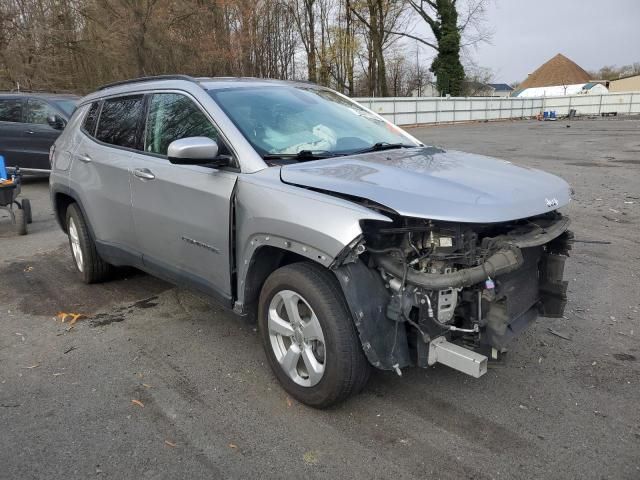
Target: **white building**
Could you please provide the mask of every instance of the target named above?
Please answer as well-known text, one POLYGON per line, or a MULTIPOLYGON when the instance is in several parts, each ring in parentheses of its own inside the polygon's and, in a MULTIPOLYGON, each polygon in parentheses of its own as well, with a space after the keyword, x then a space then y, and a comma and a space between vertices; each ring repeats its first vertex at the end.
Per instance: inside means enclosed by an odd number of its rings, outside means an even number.
POLYGON ((582 94, 586 95, 593 94, 604 94, 608 93, 608 89, 603 84, 592 82, 568 85, 549 86, 528 88, 514 92, 513 96, 521 98, 534 97, 547 97, 571 95, 575 95, 582 94))
POLYGON ((431 82, 427 82, 427 83, 419 88, 413 90, 410 95, 412 97, 439 97, 438 91, 435 84, 431 82))

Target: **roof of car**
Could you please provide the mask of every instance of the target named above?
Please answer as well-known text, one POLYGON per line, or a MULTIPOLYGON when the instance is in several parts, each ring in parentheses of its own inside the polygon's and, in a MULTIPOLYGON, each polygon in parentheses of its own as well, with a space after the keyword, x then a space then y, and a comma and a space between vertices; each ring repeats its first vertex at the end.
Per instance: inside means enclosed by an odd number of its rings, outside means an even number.
POLYGON ((101 86, 96 90, 101 91, 130 86, 138 86, 141 84, 151 84, 159 82, 178 82, 187 81, 198 85, 207 90, 238 87, 240 85, 249 87, 250 86, 289 85, 296 84, 303 85, 316 85, 312 83, 304 81, 268 79, 249 77, 193 77, 186 75, 158 75, 118 81, 101 86))
POLYGON ((323 89, 327 88, 305 81, 297 81, 266 79, 247 77, 193 77, 185 75, 159 75, 157 76, 136 78, 128 80, 119 81, 104 85, 81 99, 80 104, 81 105, 109 96, 118 96, 136 92, 143 92, 150 89, 185 87, 191 85, 208 91, 221 89, 281 85, 295 85, 323 89))
POLYGON ((241 85, 244 87, 254 87, 280 85, 311 85, 316 86, 314 83, 306 81, 289 80, 267 79, 248 77, 205 77, 197 79, 202 86, 207 90, 211 90, 237 87, 241 85))
POLYGON ((7 97, 34 97, 47 99, 52 100, 61 100, 65 99, 72 100, 79 100, 80 96, 72 94, 66 93, 56 93, 23 91, 0 91, 0 96, 7 97))

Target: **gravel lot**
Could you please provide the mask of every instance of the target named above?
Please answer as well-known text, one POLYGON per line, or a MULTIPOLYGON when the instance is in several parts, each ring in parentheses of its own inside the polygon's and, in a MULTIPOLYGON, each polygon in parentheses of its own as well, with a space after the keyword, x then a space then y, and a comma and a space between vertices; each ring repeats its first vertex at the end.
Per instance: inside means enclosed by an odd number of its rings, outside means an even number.
POLYGON ((28 237, 11 237, 4 217, 0 222, 0 479, 170 478, 520 478, 640 479, 640 278, 640 119, 609 119, 548 122, 525 121, 417 128, 410 131, 425 142, 512 160, 521 165, 548 170, 567 179, 575 189, 575 200, 568 208, 577 240, 567 270, 571 295, 565 319, 542 319, 517 340, 503 363, 495 366, 481 379, 470 378, 441 365, 427 370, 407 370, 401 378, 392 373, 376 372, 363 394, 331 410, 318 412, 287 398, 270 373, 253 326, 191 293, 134 271, 103 285, 83 286, 74 274, 65 236, 59 231, 49 206, 47 180, 30 180, 22 192, 33 201, 34 221, 28 237), (86 314, 71 328, 54 317, 60 311, 86 314))

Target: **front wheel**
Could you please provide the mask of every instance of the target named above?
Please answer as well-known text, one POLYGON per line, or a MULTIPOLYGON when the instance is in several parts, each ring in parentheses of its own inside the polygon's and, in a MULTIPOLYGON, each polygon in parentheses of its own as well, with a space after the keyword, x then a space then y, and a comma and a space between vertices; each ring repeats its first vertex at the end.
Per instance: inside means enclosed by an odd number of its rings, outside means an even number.
POLYGON ((363 352, 352 320, 339 285, 333 274, 320 266, 309 263, 296 263, 278 269, 269 276, 262 289, 259 302, 259 329, 264 348, 271 367, 284 389, 292 396, 301 402, 317 408, 324 408, 341 401, 362 389, 366 383, 370 372, 370 367, 363 352))

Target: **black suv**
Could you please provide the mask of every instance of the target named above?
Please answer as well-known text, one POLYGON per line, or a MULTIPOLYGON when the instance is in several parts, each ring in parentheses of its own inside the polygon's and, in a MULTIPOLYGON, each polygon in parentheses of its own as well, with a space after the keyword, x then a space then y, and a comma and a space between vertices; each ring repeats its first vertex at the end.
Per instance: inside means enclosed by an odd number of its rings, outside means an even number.
POLYGON ((76 107, 79 97, 72 95, 21 92, 13 93, 6 93, 0 92, 0 153, 4 158, 7 165, 20 167, 27 170, 50 170, 49 149, 61 132, 76 107))

